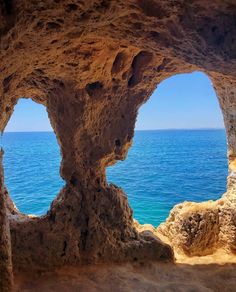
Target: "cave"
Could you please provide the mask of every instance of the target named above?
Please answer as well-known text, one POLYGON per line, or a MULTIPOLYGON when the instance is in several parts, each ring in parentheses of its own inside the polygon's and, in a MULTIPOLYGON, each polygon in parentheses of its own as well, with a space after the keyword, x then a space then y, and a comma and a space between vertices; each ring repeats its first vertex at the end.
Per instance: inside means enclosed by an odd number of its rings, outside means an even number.
POLYGON ((233 1, 179 1, 171 2, 152 0, 108 1, 101 0, 81 1, 52 0, 38 1, 0 1, 0 85, 1 90, 0 109, 0 131, 3 132, 19 98, 23 96, 45 106, 61 152, 60 174, 65 183, 47 214, 42 217, 21 216, 12 205, 3 181, 4 177, 1 169, 0 221, 0 259, 0 283, 1 291, 10 291, 13 286, 13 272, 39 269, 43 270, 63 266, 102 263, 163 261, 174 263, 176 254, 181 253, 188 257, 210 255, 221 249, 234 256, 236 249, 235 197, 236 193, 236 57, 235 26, 236 6, 233 1), (138 224, 134 224, 132 212, 125 193, 117 186, 107 184, 105 169, 119 160, 124 160, 131 145, 138 109, 146 101, 161 81, 175 74, 194 71, 205 72, 210 78, 217 95, 224 118, 228 147, 228 168, 227 191, 219 200, 199 203, 183 203, 173 208, 167 221, 156 230, 147 230, 138 224))

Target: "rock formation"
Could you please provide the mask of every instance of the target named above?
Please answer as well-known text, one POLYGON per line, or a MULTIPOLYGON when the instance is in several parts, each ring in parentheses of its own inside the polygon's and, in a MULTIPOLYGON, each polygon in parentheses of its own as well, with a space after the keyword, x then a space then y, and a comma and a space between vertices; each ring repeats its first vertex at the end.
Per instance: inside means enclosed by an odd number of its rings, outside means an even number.
POLYGON ((235 218, 236 172, 235 168, 236 152, 236 32, 235 24, 236 6, 233 0, 216 1, 198 0, 193 1, 129 0, 125 1, 91 0, 84 1, 52 0, 33 1, 27 0, 1 0, 0 5, 0 88, 1 92, 0 109, 0 131, 4 129, 13 112, 15 104, 20 97, 29 98, 45 106, 61 149, 61 175, 65 182, 65 186, 54 201, 48 213, 40 218, 31 218, 13 210, 10 219, 12 243, 13 264, 15 269, 26 269, 37 267, 53 267, 57 265, 107 261, 154 260, 173 260, 172 248, 158 239, 152 232, 138 232, 133 223, 132 211, 129 206, 126 195, 119 187, 107 184, 105 172, 106 167, 124 159, 132 142, 136 117, 139 108, 146 101, 160 82, 171 75, 198 70, 205 72, 211 79, 216 90, 225 120, 228 142, 229 169, 228 190, 219 214, 215 203, 207 207, 202 205, 185 212, 175 208, 171 230, 167 227, 162 229, 166 237, 172 238, 170 233, 176 229, 183 233, 179 238, 180 247, 190 254, 211 252, 222 241, 235 251, 235 218), (197 235, 196 239, 200 245, 193 243, 192 228, 197 235), (204 225, 199 224, 198 216, 203 217, 204 225), (211 233, 207 232, 209 227, 208 222, 212 226, 211 233))
POLYGON ((9 222, 8 218, 4 192, 4 178, 3 180, 4 175, 2 165, 3 152, 1 148, 0 153, 0 291, 3 292, 8 292, 12 290, 13 284, 12 264, 11 251, 11 246, 10 231, 9 222))

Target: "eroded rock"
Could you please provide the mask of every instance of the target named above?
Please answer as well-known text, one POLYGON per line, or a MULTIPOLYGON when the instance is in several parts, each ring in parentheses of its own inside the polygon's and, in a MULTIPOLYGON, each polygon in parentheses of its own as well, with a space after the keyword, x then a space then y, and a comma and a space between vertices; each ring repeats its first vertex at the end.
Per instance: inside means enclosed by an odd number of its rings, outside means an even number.
POLYGON ((8 220, 6 204, 4 193, 4 178, 3 180, 4 175, 2 165, 2 160, 3 152, 4 151, 0 150, 0 291, 3 292, 8 292, 12 291, 13 285, 12 263, 11 252, 11 242, 10 233, 9 220, 8 220))
POLYGON ((216 202, 210 201, 206 203, 195 203, 185 202, 177 205, 171 210, 170 214, 165 223, 162 223, 157 229, 157 231, 164 235, 168 237, 170 241, 177 250, 185 252, 188 256, 201 256, 213 253, 219 246, 219 235, 220 231, 219 208, 220 207, 216 202))
POLYGON ((171 248, 150 233, 138 232, 133 224, 132 211, 122 190, 112 185, 107 184, 105 172, 106 167, 124 159, 132 142, 136 117, 139 108, 149 97, 160 82, 171 75, 199 70, 209 75, 212 80, 218 96, 224 116, 228 142, 230 171, 228 183, 227 203, 220 208, 222 214, 229 214, 220 216, 217 207, 202 208, 201 204, 197 210, 174 210, 176 219, 167 222, 166 229, 171 225, 170 238, 180 230, 177 244, 189 254, 203 253, 213 251, 222 240, 234 248, 233 212, 235 197, 235 179, 234 162, 236 155, 235 82, 236 76, 235 43, 235 24, 236 6, 234 1, 174 1, 113 1, 95 0, 87 1, 47 0, 41 1, 0 1, 0 15, 2 21, 0 25, 0 89, 1 93, 0 106, 0 131, 4 129, 13 112, 15 104, 20 97, 30 98, 46 106, 52 126, 56 134, 62 155, 61 175, 65 181, 65 186, 53 203, 48 214, 39 218, 26 217, 10 207, 13 262, 15 269, 28 269, 38 267, 53 267, 59 265, 101 261, 150 260, 163 259, 173 261, 173 253, 171 248))

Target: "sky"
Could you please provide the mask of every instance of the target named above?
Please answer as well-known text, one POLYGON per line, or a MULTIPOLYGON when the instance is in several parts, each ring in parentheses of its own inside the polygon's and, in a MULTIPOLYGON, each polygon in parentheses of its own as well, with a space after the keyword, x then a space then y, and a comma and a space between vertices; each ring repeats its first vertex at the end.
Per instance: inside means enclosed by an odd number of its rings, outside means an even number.
POLYGON ((136 124, 136 129, 142 130, 153 129, 179 129, 214 128, 224 128, 223 119, 216 94, 210 80, 205 73, 195 72, 194 73, 180 74, 173 76, 161 82, 147 102, 140 108, 136 124))
MULTIPOLYGON (((215 92, 209 79, 206 74, 199 72, 180 74, 173 76, 161 82, 148 101, 140 108, 136 123, 136 130, 174 129, 187 129, 210 128, 224 128, 222 115, 215 92)), ((10 132, 39 131, 52 131, 46 110, 44 106, 34 103, 32 100, 23 98, 18 101, 13 114, 5 130, 10 132)))

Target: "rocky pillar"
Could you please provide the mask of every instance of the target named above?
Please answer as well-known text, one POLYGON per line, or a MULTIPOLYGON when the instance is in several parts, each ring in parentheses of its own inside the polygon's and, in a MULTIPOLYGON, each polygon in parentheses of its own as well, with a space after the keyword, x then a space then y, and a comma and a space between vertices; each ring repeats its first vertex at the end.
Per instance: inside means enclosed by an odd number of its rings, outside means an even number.
POLYGON ((11 251, 10 232, 9 228, 9 224, 6 212, 6 206, 4 194, 4 178, 2 162, 3 154, 3 150, 1 150, 0 155, 0 291, 3 292, 7 292, 12 291, 13 287, 13 277, 12 268, 11 251))
MULTIPOLYGON (((58 83, 50 93, 47 104, 47 110, 61 148, 62 159, 61 168, 61 175, 66 183, 64 190, 54 202, 48 216, 58 224, 58 220, 68 220, 66 233, 71 227, 70 235, 65 237, 66 247, 62 257, 73 246, 77 247, 80 262, 111 261, 146 259, 173 260, 173 250, 153 235, 139 234, 133 225, 132 211, 129 206, 127 198, 123 191, 118 187, 108 184, 106 180, 105 169, 108 165, 112 165, 118 160, 124 159, 132 140, 137 109, 139 104, 143 98, 144 93, 138 93, 129 89, 123 92, 117 87, 106 86, 101 80, 86 85, 84 90, 73 87, 73 83, 58 83), (111 106, 111 95, 113 100, 111 106), (68 208, 72 209, 69 213, 68 208)), ((71 262, 72 257, 68 255, 67 261, 71 262)))
POLYGON ((228 183, 228 193, 235 193, 236 187, 236 81, 231 79, 225 78, 220 76, 213 78, 213 83, 219 99, 220 104, 223 114, 226 131, 227 135, 228 151, 228 164, 229 168, 228 183))
POLYGON ((224 199, 224 203, 220 211, 219 221, 220 225, 220 241, 221 245, 225 248, 229 248, 232 252, 236 253, 236 222, 235 218, 236 196, 236 80, 232 78, 227 78, 223 76, 215 76, 211 79, 213 79, 214 86, 218 96, 221 108, 223 113, 225 126, 227 135, 228 153, 228 166, 229 172, 228 176, 227 191, 223 197, 224 199))

